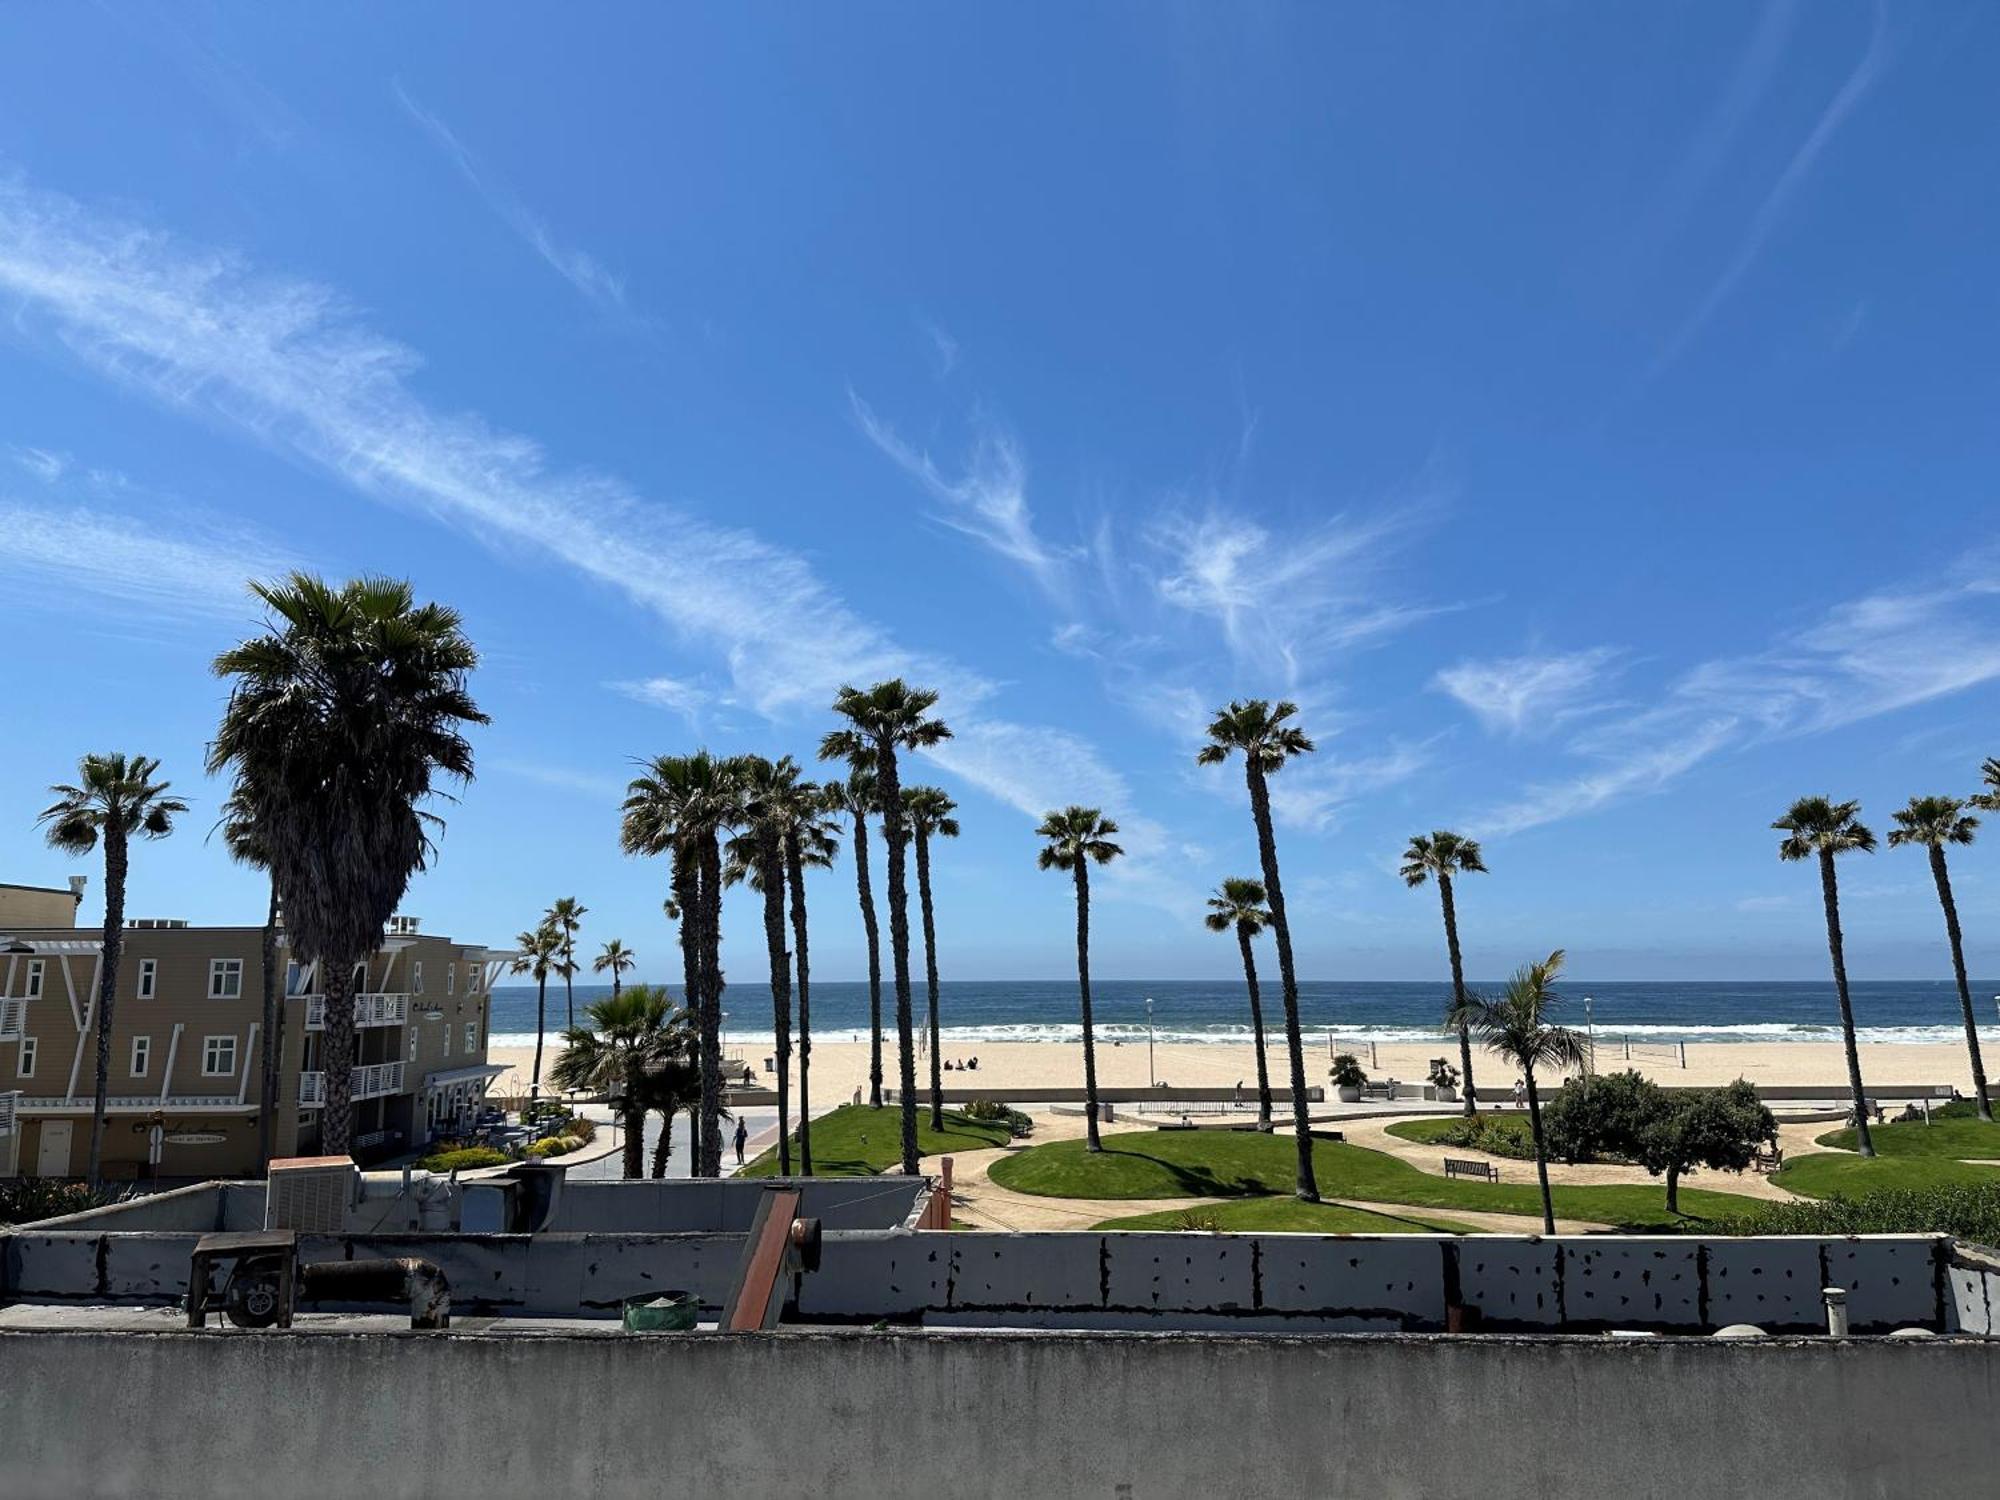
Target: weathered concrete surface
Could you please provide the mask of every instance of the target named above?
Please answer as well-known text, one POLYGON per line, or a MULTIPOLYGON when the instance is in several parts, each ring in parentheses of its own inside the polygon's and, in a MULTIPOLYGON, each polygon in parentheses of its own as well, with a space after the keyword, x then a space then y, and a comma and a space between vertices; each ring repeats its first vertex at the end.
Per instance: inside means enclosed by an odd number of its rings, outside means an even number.
POLYGON ((1654 1341, 1413 1337, 1311 1338, 1204 1335, 795 1333, 664 1337, 219 1333, 204 1334, 0 1333, 10 1432, 0 1451, 0 1492, 9 1495, 287 1500, 366 1492, 373 1500, 464 1496, 879 1497, 1290 1495, 1531 1500, 1755 1495, 1765 1500, 1990 1493, 2000 1462, 2000 1344, 1966 1340, 1654 1341), (916 1463, 902 1437, 920 1439, 928 1460, 916 1463))

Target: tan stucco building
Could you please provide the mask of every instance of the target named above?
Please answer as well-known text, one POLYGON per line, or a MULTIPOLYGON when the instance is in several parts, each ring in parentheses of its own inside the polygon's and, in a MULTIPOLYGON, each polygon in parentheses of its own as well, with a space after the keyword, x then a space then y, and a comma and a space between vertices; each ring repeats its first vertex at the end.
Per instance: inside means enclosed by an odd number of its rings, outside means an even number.
MULTIPOLYGON (((230 1176, 255 1172, 262 1050, 262 927, 196 927, 172 920, 134 919, 124 931, 113 1013, 104 1167, 106 1178, 230 1176)), ((421 1147, 431 1129, 474 1107, 501 1068, 487 1063, 489 987, 512 955, 421 932, 414 918, 397 917, 385 942, 357 974, 353 1153, 365 1163, 421 1147)), ((95 1009, 102 964, 100 929, 73 925, 80 894, 0 885, 0 1175, 79 1176, 86 1170, 95 1078, 95 1009), (19 918, 55 916, 57 894, 66 908, 59 920, 30 925, 19 918)), ((276 1155, 313 1154, 318 1144, 323 1002, 316 968, 290 962, 281 930, 278 948, 283 1047, 273 1145, 276 1155)))

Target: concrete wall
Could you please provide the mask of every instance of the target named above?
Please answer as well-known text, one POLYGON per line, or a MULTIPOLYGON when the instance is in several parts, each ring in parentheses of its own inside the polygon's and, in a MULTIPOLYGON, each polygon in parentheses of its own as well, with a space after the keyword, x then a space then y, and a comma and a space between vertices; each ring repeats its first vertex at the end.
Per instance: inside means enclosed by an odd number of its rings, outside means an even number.
POLYGON ((914 1227, 932 1190, 930 1178, 861 1178, 674 1180, 635 1182, 566 1180, 551 1229, 560 1232, 747 1232, 766 1185, 782 1182, 802 1188, 802 1215, 820 1218, 825 1231, 914 1227))
POLYGON ((6 1495, 304 1500, 355 1490, 374 1497, 721 1496, 901 1497, 1311 1495, 1548 1500, 1552 1497, 1753 1495, 1770 1500, 1989 1494, 2000 1463, 2000 1346, 1979 1341, 1806 1340, 1761 1342, 997 1334, 928 1335, 858 1332, 729 1336, 0 1333, 0 1366, 8 1375, 9 1440, 0 1445, 0 1492, 6 1495), (904 1440, 915 1438, 932 1458, 913 1463, 904 1440))

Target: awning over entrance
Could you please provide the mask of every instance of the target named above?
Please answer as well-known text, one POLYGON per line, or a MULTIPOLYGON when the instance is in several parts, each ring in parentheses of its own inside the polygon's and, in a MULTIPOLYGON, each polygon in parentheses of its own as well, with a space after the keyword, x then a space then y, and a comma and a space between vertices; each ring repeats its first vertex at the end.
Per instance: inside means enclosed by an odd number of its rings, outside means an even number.
POLYGON ((485 1064, 435 1072, 425 1075, 424 1088, 428 1091, 444 1089, 461 1083, 491 1080, 507 1072, 506 1065, 485 1064))

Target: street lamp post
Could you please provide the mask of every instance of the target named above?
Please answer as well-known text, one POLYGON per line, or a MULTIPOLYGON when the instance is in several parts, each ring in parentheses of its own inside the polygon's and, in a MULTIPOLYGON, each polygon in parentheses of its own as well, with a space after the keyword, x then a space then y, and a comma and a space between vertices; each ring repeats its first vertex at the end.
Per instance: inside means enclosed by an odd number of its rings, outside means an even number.
POLYGON ((1155 1086, 1154 1047, 1153 998, 1149 996, 1145 1000, 1148 1030, 1149 1086, 1155 1086))
POLYGON ((1593 1003, 1593 997, 1587 994, 1584 997, 1589 1054, 1587 1073, 1594 1073, 1595 1057, 1593 1003))

